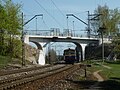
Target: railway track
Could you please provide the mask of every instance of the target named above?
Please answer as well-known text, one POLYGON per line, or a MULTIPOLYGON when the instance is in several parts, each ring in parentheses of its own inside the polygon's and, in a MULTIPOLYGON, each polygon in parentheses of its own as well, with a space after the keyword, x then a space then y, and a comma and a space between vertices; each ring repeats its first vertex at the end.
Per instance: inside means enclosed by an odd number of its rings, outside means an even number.
POLYGON ((41 68, 26 70, 24 70, 18 73, 16 70, 16 73, 12 74, 14 73, 9 74, 9 75, 7 74, 0 76, 0 90, 5 90, 17 87, 18 86, 25 84, 29 82, 33 82, 33 81, 47 77, 55 74, 58 73, 62 72, 73 67, 72 65, 56 65, 52 66, 48 66, 41 68))
POLYGON ((51 67, 51 65, 46 65, 44 66, 36 66, 27 68, 23 68, 19 69, 11 70, 0 71, 0 76, 8 75, 17 73, 21 72, 25 72, 34 70, 41 69, 47 67, 51 67))

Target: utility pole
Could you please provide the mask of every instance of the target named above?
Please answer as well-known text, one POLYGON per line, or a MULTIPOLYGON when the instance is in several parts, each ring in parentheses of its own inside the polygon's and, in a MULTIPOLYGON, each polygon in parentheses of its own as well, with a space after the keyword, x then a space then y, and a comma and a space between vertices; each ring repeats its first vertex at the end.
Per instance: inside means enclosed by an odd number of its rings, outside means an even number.
POLYGON ((90 30, 90 20, 89 16, 90 14, 88 10, 88 38, 90 38, 90 33, 91 35, 90 30))
POLYGON ((37 33, 37 16, 36 18, 36 35, 37 33))
POLYGON ((104 44, 103 39, 104 37, 103 32, 104 28, 100 28, 102 29, 101 35, 102 41, 102 60, 104 64, 104 44))
POLYGON ((24 39, 24 35, 23 22, 23 12, 22 15, 22 34, 21 38, 22 44, 22 66, 25 66, 25 50, 24 39))
POLYGON ((74 24, 74 20, 73 22, 73 35, 75 38, 75 31, 74 27, 75 25, 74 24))
POLYGON ((48 60, 49 62, 47 63, 51 64, 51 43, 49 43, 48 48, 48 60))
POLYGON ((101 33, 102 45, 102 61, 104 64, 104 41, 103 43, 104 39, 103 41, 104 35, 105 29, 106 29, 104 25, 103 26, 99 28, 99 32, 101 33))

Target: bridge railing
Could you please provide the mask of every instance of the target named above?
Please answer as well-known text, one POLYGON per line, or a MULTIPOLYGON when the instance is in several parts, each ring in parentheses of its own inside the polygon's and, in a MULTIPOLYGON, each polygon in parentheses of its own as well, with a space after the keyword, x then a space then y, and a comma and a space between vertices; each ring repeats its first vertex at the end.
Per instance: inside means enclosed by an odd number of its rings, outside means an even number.
MULTIPOLYGON (((28 35, 33 35, 46 36, 52 36, 59 37, 57 36, 66 37, 78 37, 89 38, 87 37, 87 33, 85 34, 84 34, 79 31, 74 31, 74 32, 66 29, 66 30, 63 31, 65 32, 60 32, 60 30, 24 30, 25 34, 28 35)), ((91 38, 93 38, 101 40, 101 37, 97 35, 95 36, 96 35, 91 35, 91 38)), ((106 41, 111 41, 112 40, 109 36, 106 36, 104 37, 104 41, 108 42, 106 41)))
POLYGON ((37 35, 44 36, 48 36, 46 35, 50 36, 50 30, 24 30, 25 34, 28 35, 37 35))
POLYGON ((87 37, 87 35, 84 35, 82 32, 82 34, 78 32, 74 32, 74 33, 69 31, 59 32, 61 31, 48 30, 24 30, 25 34, 28 35, 33 35, 46 36, 61 36, 65 37, 63 36, 67 37, 65 36, 76 37, 87 37))

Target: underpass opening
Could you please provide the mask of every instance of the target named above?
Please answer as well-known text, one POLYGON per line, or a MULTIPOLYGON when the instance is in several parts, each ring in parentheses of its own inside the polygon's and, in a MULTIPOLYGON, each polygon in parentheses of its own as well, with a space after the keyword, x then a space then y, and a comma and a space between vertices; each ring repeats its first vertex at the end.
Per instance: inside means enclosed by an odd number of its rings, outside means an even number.
MULTIPOLYGON (((48 47, 48 50, 52 51, 51 51, 56 53, 56 59, 55 58, 52 58, 53 56, 51 57, 51 54, 49 53, 49 51, 47 51, 48 53, 47 53, 47 59, 51 65, 51 63, 56 62, 56 63, 61 63, 61 62, 64 62, 64 60, 65 58, 64 58, 64 50, 68 50, 69 49, 75 50, 75 53, 78 54, 76 53, 77 51, 76 51, 76 48, 77 47, 76 44, 73 43, 71 42, 53 42, 49 44, 49 43, 47 47, 48 47), (50 57, 51 57, 51 60, 50 60, 50 57), (55 59, 55 60, 52 59, 55 59), (56 61, 55 61, 56 60, 56 61)), ((80 60, 75 60, 75 62, 79 62, 80 60)), ((79 55, 81 60, 81 56, 79 55)), ((80 54, 80 53, 79 53, 80 54)), ((75 55, 76 56, 76 55, 75 55)))

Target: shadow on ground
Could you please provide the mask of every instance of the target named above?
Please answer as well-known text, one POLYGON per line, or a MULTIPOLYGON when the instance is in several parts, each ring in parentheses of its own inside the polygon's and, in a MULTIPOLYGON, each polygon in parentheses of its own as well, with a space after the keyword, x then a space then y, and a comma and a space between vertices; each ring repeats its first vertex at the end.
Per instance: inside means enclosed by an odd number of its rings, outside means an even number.
POLYGON ((107 80, 100 83, 100 87, 101 87, 105 90, 120 90, 120 78, 112 77, 110 77, 110 80, 107 80))
POLYGON ((97 83, 97 81, 87 80, 75 81, 67 79, 66 80, 68 81, 78 86, 77 87, 75 90, 78 90, 81 89, 79 90, 83 89, 88 89, 93 85, 96 83, 97 83), (78 88, 79 86, 79 89, 78 88))
POLYGON ((78 81, 66 80, 69 81, 72 83, 77 85, 78 86, 80 87, 75 89, 76 90, 85 90, 83 89, 92 90, 120 90, 120 82, 120 78, 114 78, 110 80, 108 80, 101 82, 90 80, 84 80, 78 81), (119 81, 117 81, 118 79, 119 81), (117 79, 117 80, 116 81, 116 79, 117 79), (96 87, 96 85, 97 85, 97 86, 96 87))
POLYGON ((106 80, 108 81, 101 82, 99 86, 103 88, 103 90, 120 90, 120 82, 113 80, 106 80))
POLYGON ((106 61, 107 63, 112 64, 120 64, 120 61, 115 61, 117 62, 113 61, 106 61))

